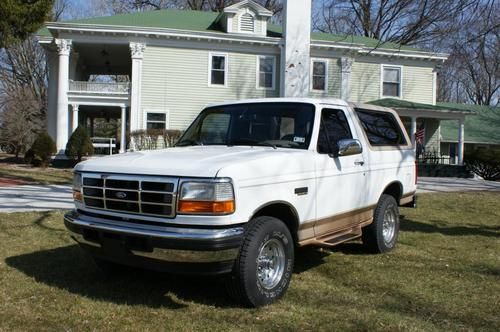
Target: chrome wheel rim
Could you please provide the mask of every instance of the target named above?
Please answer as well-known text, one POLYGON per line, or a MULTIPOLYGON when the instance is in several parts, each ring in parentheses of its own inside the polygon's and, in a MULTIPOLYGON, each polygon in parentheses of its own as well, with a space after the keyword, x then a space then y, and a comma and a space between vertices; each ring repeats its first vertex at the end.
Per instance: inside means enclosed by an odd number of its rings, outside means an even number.
POLYGON ((385 210, 384 215, 382 232, 385 244, 390 244, 392 241, 394 237, 396 230, 397 213, 396 212, 394 206, 390 206, 385 210))
POLYGON ((284 245, 279 241, 275 239, 270 239, 264 243, 261 248, 257 260, 257 278, 259 285, 268 290, 273 288, 279 283, 282 278, 285 267, 285 252, 284 245))

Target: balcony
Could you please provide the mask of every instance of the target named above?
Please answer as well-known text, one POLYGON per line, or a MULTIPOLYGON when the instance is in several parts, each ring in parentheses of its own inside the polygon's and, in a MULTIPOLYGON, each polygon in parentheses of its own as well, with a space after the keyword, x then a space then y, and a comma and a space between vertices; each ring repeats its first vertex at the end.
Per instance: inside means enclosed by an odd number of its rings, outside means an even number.
POLYGON ((128 96, 130 92, 130 82, 119 82, 115 83, 99 82, 77 81, 69 80, 69 93, 84 94, 110 95, 121 96, 128 96))

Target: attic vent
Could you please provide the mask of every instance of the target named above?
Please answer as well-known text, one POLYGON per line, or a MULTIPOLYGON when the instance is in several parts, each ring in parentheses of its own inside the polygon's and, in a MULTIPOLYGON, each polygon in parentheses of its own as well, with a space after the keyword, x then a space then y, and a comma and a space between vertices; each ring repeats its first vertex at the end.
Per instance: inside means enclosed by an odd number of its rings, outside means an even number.
POLYGON ((244 32, 253 33, 254 31, 254 19, 252 15, 248 13, 246 13, 242 15, 240 19, 240 32, 244 32))

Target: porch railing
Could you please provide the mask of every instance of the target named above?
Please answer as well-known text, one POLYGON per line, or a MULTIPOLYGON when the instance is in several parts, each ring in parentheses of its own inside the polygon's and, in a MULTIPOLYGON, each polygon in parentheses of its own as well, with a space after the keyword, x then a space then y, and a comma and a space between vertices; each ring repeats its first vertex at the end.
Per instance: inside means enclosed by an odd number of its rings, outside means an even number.
POLYGON ((111 83, 97 82, 81 81, 77 81, 69 80, 69 91, 72 92, 97 93, 110 94, 129 94, 130 88, 130 82, 123 82, 111 83))
POLYGON ((111 155, 113 154, 113 150, 116 149, 116 142, 115 138, 114 138, 92 137, 91 139, 94 149, 94 153, 97 155, 107 154, 111 155))

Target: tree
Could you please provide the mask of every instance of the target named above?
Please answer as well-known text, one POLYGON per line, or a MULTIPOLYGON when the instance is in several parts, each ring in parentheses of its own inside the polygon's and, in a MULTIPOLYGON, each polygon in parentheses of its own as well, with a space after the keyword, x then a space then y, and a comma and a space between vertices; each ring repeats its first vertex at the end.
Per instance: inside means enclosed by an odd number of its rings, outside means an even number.
POLYGON ((93 145, 91 140, 86 130, 83 126, 79 126, 73 133, 67 143, 66 148, 65 154, 69 157, 76 157, 78 163, 81 161, 83 156, 92 155, 94 151, 93 145))
POLYGON ((2 0, 0 3, 0 17, 2 18, 0 21, 0 48, 3 48, 17 41, 24 40, 32 33, 39 29, 46 20, 50 12, 51 12, 54 0, 33 0, 29 1, 9 0, 2 0))
POLYGON ((398 43, 404 45, 427 44, 443 37, 443 34, 451 32, 449 22, 453 20, 466 10, 471 10, 477 0, 381 0, 377 1, 367 0, 325 0, 319 15, 314 18, 314 26, 318 29, 325 32, 352 35, 360 35, 385 41, 398 43))
POLYGON ((46 167, 49 163, 52 155, 56 152, 56 144, 48 134, 47 132, 43 131, 38 136, 34 142, 31 149, 33 156, 33 160, 40 160, 41 167, 46 167))
POLYGON ((482 105, 498 105, 500 96, 500 3, 493 1, 484 1, 476 8, 475 12, 460 23, 461 27, 454 36, 450 36, 447 40, 450 53, 450 57, 441 71, 439 77, 439 98, 444 101, 465 102, 482 105))
POLYGON ((40 118, 41 101, 33 92, 30 88, 18 86, 9 90, 9 93, 0 95, 0 126, 0 143, 14 153, 17 159, 33 142, 38 132, 43 129, 43 121, 41 116, 40 118))

